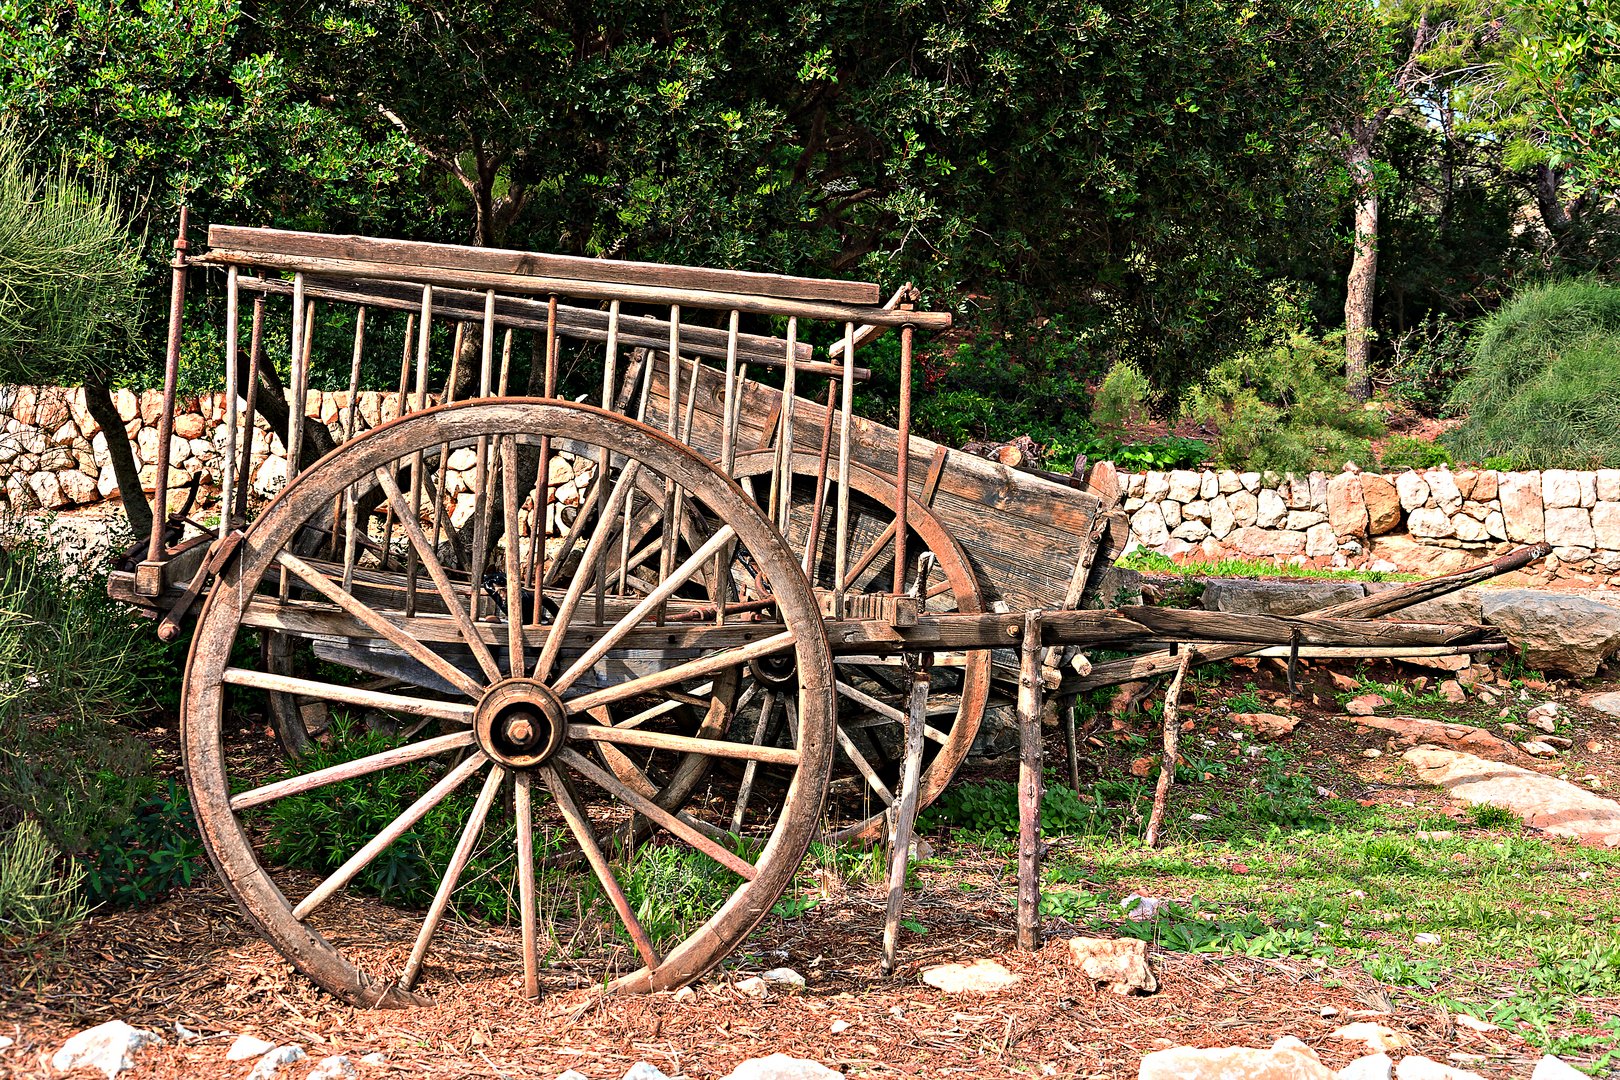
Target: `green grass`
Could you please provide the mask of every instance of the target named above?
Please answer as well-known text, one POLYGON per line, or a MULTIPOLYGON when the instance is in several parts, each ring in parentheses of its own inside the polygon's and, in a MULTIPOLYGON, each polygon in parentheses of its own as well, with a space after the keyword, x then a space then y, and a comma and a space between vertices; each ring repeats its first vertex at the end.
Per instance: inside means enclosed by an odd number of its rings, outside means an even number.
POLYGON ((1118 562, 1121 567, 1149 574, 1173 574, 1185 577, 1268 577, 1371 582, 1418 580, 1420 575, 1346 569, 1323 569, 1239 558, 1178 562, 1156 552, 1139 548, 1118 562))

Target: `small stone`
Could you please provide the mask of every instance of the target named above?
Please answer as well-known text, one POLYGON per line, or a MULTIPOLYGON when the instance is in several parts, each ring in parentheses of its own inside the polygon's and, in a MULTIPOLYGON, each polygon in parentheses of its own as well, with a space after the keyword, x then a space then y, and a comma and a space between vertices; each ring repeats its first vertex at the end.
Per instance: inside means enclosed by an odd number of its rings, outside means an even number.
POLYGON ((1103 939, 1075 936, 1069 940, 1070 962, 1092 981, 1109 984, 1110 991, 1122 995, 1134 992, 1152 993, 1159 988, 1147 958, 1147 942, 1139 939, 1103 939))
POLYGON ((1584 700, 1583 704, 1587 707, 1609 716, 1620 716, 1620 691, 1592 695, 1584 700))
POLYGON ((1337 1072, 1337 1080, 1391 1080, 1394 1062, 1387 1054, 1379 1053, 1360 1058, 1337 1072))
POLYGON ((739 980, 734 986, 737 991, 747 997, 762 1000, 768 996, 769 986, 762 977, 754 976, 739 980))
POLYGON ((940 965, 926 969, 922 972, 922 982, 946 993, 995 993, 1009 988, 1021 981, 1021 976, 1010 971, 1003 965, 990 959, 979 959, 968 965, 955 963, 940 965))
POLYGON ((815 1061, 797 1058, 778 1052, 764 1058, 754 1058, 743 1061, 724 1080, 843 1080, 844 1074, 815 1061))
POLYGON ((275 1047, 274 1043, 246 1034, 238 1035, 227 1051, 226 1056, 227 1061, 237 1061, 260 1057, 275 1047))
POLYGON ((841 1034, 850 1029, 853 1025, 847 1020, 840 1019, 832 1022, 829 1029, 830 1033, 836 1035, 841 1034))
POLYGON ((1367 759, 1375 759, 1382 756, 1382 751, 1375 748, 1369 748, 1362 751, 1361 756, 1367 759))
POLYGON ((1409 1056, 1402 1059, 1396 1070, 1396 1080, 1484 1080, 1479 1074, 1445 1065, 1421 1056, 1409 1056))
POLYGON ((568 1069, 556 1077, 556 1080, 590 1080, 585 1075, 572 1069, 568 1069))
POLYGON ((1133 921, 1146 921, 1155 918, 1166 902, 1161 899, 1132 893, 1121 902, 1120 907, 1126 917, 1133 921))
POLYGON ((695 1000, 697 996, 696 991, 689 985, 683 986, 674 992, 673 999, 676 1003, 684 1004, 695 1000))
POLYGON ((1461 704, 1466 702, 1467 696, 1458 680, 1444 680, 1439 686, 1439 691, 1448 702, 1454 704, 1461 704))
POLYGON ((1547 1055, 1539 1060, 1529 1080, 1588 1080, 1587 1074, 1580 1071, 1553 1055, 1547 1055))
POLYGON ((358 1071, 348 1055, 338 1054, 323 1058, 308 1075, 307 1080, 348 1080, 357 1076, 358 1071))
POLYGON ((1347 702, 1345 706, 1346 712, 1351 715, 1362 716, 1369 716, 1374 715, 1377 709, 1389 705, 1388 700, 1379 695, 1373 694, 1368 694, 1356 697, 1347 702))
POLYGON ((14 1045, 14 1039, 9 1036, 0 1036, 0 1050, 8 1049, 14 1045))
MULTIPOLYGON (((389 1059, 385 1053, 380 1052, 372 1052, 362 1056, 360 1060, 362 1064, 375 1066, 387 1064, 389 1059)), ((558 1080, 562 1080, 561 1076, 558 1080)))
POLYGON ((807 986, 805 977, 792 968, 780 967, 763 972, 761 977, 770 989, 785 992, 792 992, 803 989, 807 986))
POLYGON ((1532 739, 1521 743, 1520 747, 1527 753, 1536 757, 1553 757, 1558 755, 1558 749, 1545 741, 1532 739))
POLYGON ((1359 1022, 1343 1026, 1330 1033, 1329 1037, 1337 1040, 1361 1043, 1376 1053, 1403 1049, 1411 1045, 1411 1038, 1380 1024, 1369 1022, 1359 1022))
POLYGON ((1291 734, 1300 722, 1298 717, 1269 713, 1240 713, 1231 715, 1231 720, 1253 730, 1262 737, 1272 739, 1285 738, 1291 734))
POLYGON ((1477 1032, 1489 1032, 1501 1030, 1498 1026, 1465 1013, 1458 1013, 1453 1018, 1456 1026, 1477 1032))
POLYGON ((177 1020, 173 1024, 174 1033, 179 1043, 186 1044, 201 1041, 202 1037, 199 1033, 188 1028, 177 1020))
POLYGON ((1441 937, 1437 934, 1425 932, 1414 935, 1414 943, 1421 945, 1439 945, 1441 942, 1441 937))
POLYGON ((670 1080, 667 1074, 651 1064, 644 1061, 638 1061, 631 1066, 623 1076, 622 1080, 670 1080))
POLYGON ((1178 1047, 1149 1054, 1142 1059, 1139 1069, 1139 1080, 1284 1080, 1333 1080, 1335 1074, 1320 1063, 1313 1051, 1295 1039, 1285 1038, 1269 1049, 1230 1047, 1204 1049, 1187 1047, 1178 1047))
POLYGON ((276 1047, 265 1054, 257 1063, 248 1075, 247 1080, 269 1080, 284 1066, 304 1060, 307 1056, 303 1049, 297 1045, 287 1044, 276 1047))
POLYGON ((1556 731, 1556 718, 1560 710, 1559 704, 1551 702, 1545 702, 1530 709, 1526 714, 1526 721, 1543 732, 1550 733, 1556 731))
POLYGON ((134 1056, 147 1047, 164 1044, 164 1040, 157 1033, 135 1028, 120 1020, 114 1020, 80 1032, 69 1038, 51 1059, 52 1069, 64 1072, 82 1068, 97 1068, 110 1080, 121 1072, 135 1066, 134 1056))

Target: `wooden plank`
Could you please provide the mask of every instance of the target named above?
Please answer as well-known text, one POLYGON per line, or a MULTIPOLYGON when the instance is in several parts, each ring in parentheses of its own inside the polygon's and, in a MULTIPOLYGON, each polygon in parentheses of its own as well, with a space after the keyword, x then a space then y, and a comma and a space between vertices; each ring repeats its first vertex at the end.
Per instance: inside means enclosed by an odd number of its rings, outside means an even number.
MULTIPOLYGON (((1058 606, 1069 588, 1077 547, 1089 536, 1101 502, 1096 496, 913 436, 909 451, 912 495, 925 501, 962 545, 990 604, 1000 601, 1019 609, 1058 606), (941 448, 946 456, 931 503, 924 498, 932 457, 941 448)), ((701 368, 696 379, 696 411, 690 441, 693 448, 718 461, 725 386, 719 372, 701 368)), ((898 431, 858 415, 851 418, 853 461, 892 477, 898 470, 898 431)), ((769 435, 765 422, 781 392, 750 380, 741 384, 737 445, 764 446, 769 435)), ((803 447, 820 447, 827 409, 821 402, 799 397, 794 407, 795 443, 803 447)), ((654 373, 651 412, 667 409, 667 383, 654 373)), ((838 448, 837 423, 833 424, 833 454, 838 448)))
MULTIPOLYGON (((306 280, 306 294, 319 298, 402 311, 418 311, 421 306, 421 287, 405 281, 328 279, 319 277, 306 280)), ((558 304, 557 333, 568 338, 606 343, 610 312, 597 308, 558 304)), ((496 295, 496 324, 532 330, 545 330, 548 325, 548 302, 527 297, 496 295)), ((481 322, 487 293, 444 287, 434 290, 433 307, 435 317, 481 322)), ((651 316, 620 315, 620 344, 664 350, 668 345, 668 320, 651 316)), ((682 329, 682 352, 721 360, 727 354, 729 331, 684 323, 682 329)), ((738 333, 738 357, 749 362, 779 367, 784 363, 786 340, 766 335, 738 333)), ((241 278, 243 290, 282 295, 289 293, 292 286, 281 278, 241 278)), ((828 374, 841 369, 836 365, 812 362, 813 345, 799 342, 795 350, 802 369, 828 374)), ((862 378, 870 377, 868 369, 856 369, 862 378)))
MULTIPOLYGON (((948 312, 896 312, 873 306, 855 306, 827 301, 791 299, 745 292, 725 292, 658 285, 629 284, 425 266, 407 268, 410 279, 425 285, 481 289, 494 288, 498 291, 597 300, 682 306, 695 309, 730 310, 776 316, 793 316, 841 323, 858 321, 889 325, 911 324, 922 330, 947 330, 953 320, 948 312)), ((337 278, 399 280, 404 269, 399 263, 258 252, 219 247, 192 261, 212 265, 234 264, 337 278)))
POLYGON ((882 299, 880 287, 874 283, 796 277, 767 273, 714 269, 423 242, 213 224, 209 230, 209 247, 232 249, 246 253, 392 263, 404 267, 483 272, 569 280, 727 292, 858 305, 878 305, 882 299))

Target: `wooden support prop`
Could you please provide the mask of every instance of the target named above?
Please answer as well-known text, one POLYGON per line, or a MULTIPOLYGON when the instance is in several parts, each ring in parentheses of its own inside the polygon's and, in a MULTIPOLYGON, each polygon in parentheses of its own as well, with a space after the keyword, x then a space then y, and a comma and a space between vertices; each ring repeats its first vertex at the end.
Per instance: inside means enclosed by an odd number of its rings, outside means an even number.
MULTIPOLYGON (((1437 597, 1525 567, 1546 557, 1551 552, 1551 546, 1544 543, 1521 548, 1492 560, 1458 572, 1392 589, 1321 609, 1301 618, 1375 619, 1437 597)), ((1180 662, 1167 650, 1146 655, 1096 664, 1089 675, 1066 688, 1075 692, 1150 678, 1173 671, 1180 662)), ((1196 663, 1202 663, 1248 655, 1256 651, 1255 646, 1232 645, 1200 646, 1196 663)), ((1306 649, 1301 648, 1300 656, 1311 655, 1306 649)))
POLYGON ((1178 703, 1184 679, 1194 659, 1193 649, 1181 650, 1178 666, 1166 692, 1163 713, 1163 754, 1152 807, 1144 839, 1145 847, 1156 848, 1170 788, 1174 781, 1179 739, 1178 703))
POLYGON ((930 677, 928 667, 920 664, 912 673, 905 727, 905 747, 899 800, 892 810, 890 837, 891 844, 886 917, 883 944, 882 971, 892 975, 897 951, 899 926, 903 903, 905 881, 918 804, 930 677))
POLYGON ((1020 653, 1020 667, 1017 706, 1020 752, 1018 793, 1020 824, 1017 905, 1017 937, 1019 948, 1036 950, 1040 943, 1040 890, 1039 886, 1042 778, 1042 746, 1041 713, 1044 688, 1040 671, 1042 613, 1036 609, 1025 614, 1020 653))

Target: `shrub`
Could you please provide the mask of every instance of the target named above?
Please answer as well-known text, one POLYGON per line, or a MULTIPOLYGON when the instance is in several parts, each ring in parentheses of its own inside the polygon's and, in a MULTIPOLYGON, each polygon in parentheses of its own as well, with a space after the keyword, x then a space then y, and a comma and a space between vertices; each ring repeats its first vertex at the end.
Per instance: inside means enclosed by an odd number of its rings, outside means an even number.
POLYGON ((1467 413, 1464 423, 1443 438, 1459 459, 1479 460, 1491 457, 1510 460, 1515 468, 1584 468, 1620 465, 1620 288, 1587 281, 1555 283, 1525 292, 1485 320, 1474 346, 1473 369, 1451 395, 1451 407, 1467 413))
POLYGON ((1386 470, 1415 469, 1424 469, 1452 463, 1452 456, 1442 445, 1412 436, 1395 436, 1387 442, 1380 458, 1381 467, 1386 470))
POLYGON ((78 889, 84 872, 70 861, 64 859, 35 821, 25 819, 0 838, 0 937, 32 938, 70 930, 83 916, 86 907, 78 889))
POLYGON ((1130 426, 1142 424, 1148 417, 1152 387, 1137 365, 1129 360, 1120 360, 1113 364, 1102 382, 1093 401, 1091 419, 1098 432, 1117 436, 1130 426))
POLYGON ((1273 317, 1251 328, 1250 347, 1218 363, 1188 396, 1183 408, 1187 415, 1216 429, 1218 463, 1229 467, 1302 474, 1316 468, 1336 469, 1347 460, 1370 460, 1370 438, 1383 433, 1382 419, 1360 407, 1347 393, 1341 377, 1342 353, 1334 336, 1319 340, 1306 330, 1303 307, 1281 292, 1273 317))
POLYGON ((179 664, 174 647, 162 645, 138 616, 107 598, 105 569, 98 564, 70 565, 38 539, 14 538, 0 550, 0 828, 10 829, 0 841, 0 858, 27 859, 25 823, 38 829, 52 849, 76 863, 57 872, 90 902, 126 903, 150 899, 188 877, 199 853, 182 795, 156 778, 147 744, 121 725, 173 691, 179 664))
POLYGON ((1469 336, 1465 324, 1440 312, 1431 312, 1414 327, 1394 340, 1388 374, 1390 395, 1431 413, 1445 406, 1456 385, 1467 373, 1469 336))

